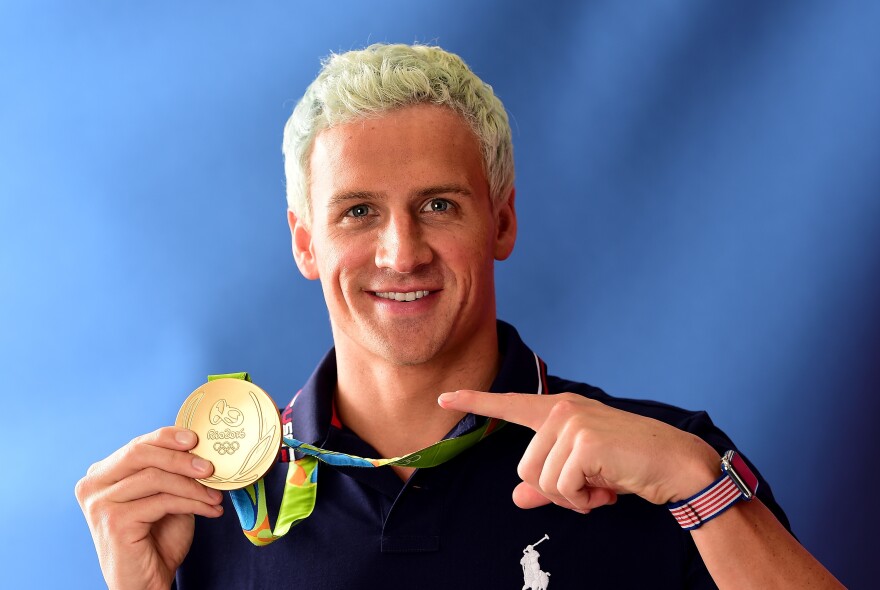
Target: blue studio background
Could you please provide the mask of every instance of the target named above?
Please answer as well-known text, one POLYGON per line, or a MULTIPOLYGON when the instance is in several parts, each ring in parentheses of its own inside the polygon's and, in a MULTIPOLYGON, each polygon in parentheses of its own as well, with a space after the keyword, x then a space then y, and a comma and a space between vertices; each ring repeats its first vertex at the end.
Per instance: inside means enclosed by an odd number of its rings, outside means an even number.
POLYGON ((880 48, 880 4, 837 2, 527 2, 523 1, 371 2, 4 2, 0 3, 0 367, 3 422, 0 555, 4 587, 93 588, 102 584, 97 559, 72 489, 88 467, 137 435, 172 422, 182 399, 210 373, 245 369, 280 401, 296 390, 331 343, 319 285, 301 279, 290 257, 280 147, 282 126, 325 54, 379 41, 434 42, 463 56, 495 89, 511 113, 516 153, 520 234, 514 257, 498 266, 499 311, 549 363, 552 372, 594 383, 617 395, 654 398, 711 414, 770 480, 801 541, 848 586, 868 587, 880 511, 875 500, 880 378, 880 48))

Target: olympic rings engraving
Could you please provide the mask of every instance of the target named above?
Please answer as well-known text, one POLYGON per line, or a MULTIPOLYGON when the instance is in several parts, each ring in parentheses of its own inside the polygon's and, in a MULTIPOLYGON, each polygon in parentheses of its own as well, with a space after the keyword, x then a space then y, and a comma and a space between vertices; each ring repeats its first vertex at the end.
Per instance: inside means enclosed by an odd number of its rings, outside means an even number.
POLYGON ((236 441, 230 442, 225 441, 221 442, 215 442, 213 445, 214 450, 221 455, 232 455, 240 448, 240 444, 236 441))

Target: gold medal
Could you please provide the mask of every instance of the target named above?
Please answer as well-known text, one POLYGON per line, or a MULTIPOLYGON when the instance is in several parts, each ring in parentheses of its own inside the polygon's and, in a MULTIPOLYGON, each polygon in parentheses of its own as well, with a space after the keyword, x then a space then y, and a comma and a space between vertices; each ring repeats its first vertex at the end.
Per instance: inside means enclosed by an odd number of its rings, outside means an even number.
POLYGON ((214 464, 214 473, 210 477, 197 480, 209 487, 220 490, 229 490, 242 488, 259 480, 275 462, 282 438, 280 415, 274 402, 266 392, 252 383, 241 379, 225 378, 207 382, 188 396, 177 415, 175 425, 193 430, 198 436, 198 444, 190 451, 214 464))

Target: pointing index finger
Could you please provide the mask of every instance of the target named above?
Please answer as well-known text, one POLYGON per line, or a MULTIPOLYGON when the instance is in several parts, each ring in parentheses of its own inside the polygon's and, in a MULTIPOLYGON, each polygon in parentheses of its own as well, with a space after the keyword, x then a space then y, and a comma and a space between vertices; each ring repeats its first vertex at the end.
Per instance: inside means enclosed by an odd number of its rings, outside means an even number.
POLYGON ((468 412, 482 416, 498 418, 530 428, 537 431, 546 419, 552 404, 547 404, 550 400, 543 396, 531 394, 509 393, 505 394, 491 393, 468 390, 460 390, 441 394, 438 399, 438 403, 442 408, 468 412))

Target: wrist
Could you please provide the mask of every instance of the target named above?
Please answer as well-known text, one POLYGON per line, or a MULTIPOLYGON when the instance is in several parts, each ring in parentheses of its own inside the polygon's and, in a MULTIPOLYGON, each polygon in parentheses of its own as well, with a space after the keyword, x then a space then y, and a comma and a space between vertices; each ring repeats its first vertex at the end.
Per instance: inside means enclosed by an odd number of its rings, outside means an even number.
POLYGON ((698 437, 693 436, 692 446, 686 460, 679 465, 678 475, 668 502, 675 503, 690 497, 704 489, 718 478, 721 456, 707 443, 698 437))

